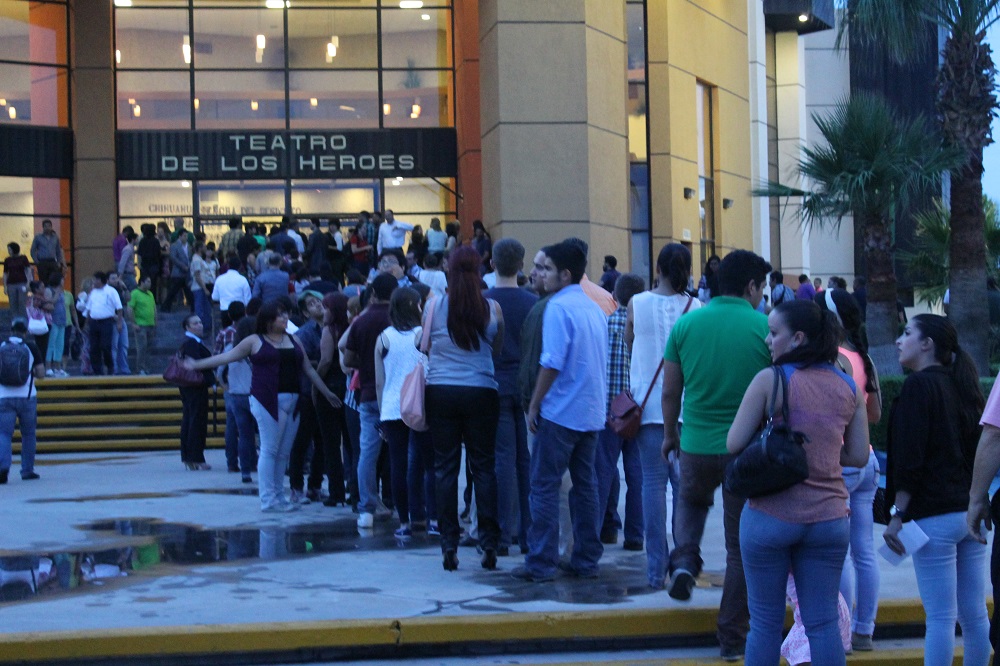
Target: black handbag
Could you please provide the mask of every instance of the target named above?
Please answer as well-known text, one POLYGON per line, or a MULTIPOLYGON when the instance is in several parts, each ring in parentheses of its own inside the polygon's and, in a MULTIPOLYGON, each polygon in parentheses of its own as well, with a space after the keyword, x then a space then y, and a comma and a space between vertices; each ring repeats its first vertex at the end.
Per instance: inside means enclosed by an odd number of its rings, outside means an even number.
POLYGON ((754 437, 752 442, 727 464, 723 487, 727 492, 747 498, 756 498, 781 492, 808 478, 808 463, 803 445, 809 438, 801 432, 791 430, 789 426, 788 395, 784 373, 779 367, 773 366, 774 378, 770 410, 766 424, 754 437), (774 423, 775 407, 779 384, 782 391, 783 400, 782 409, 783 423, 774 423))

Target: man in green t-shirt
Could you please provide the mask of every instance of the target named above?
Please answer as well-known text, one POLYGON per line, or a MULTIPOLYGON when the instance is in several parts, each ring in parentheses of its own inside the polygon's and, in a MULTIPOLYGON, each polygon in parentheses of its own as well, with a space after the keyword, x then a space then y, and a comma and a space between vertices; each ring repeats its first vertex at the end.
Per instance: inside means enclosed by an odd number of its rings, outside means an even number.
POLYGON ((156 323, 156 306, 154 296, 151 290, 151 277, 147 275, 142 277, 137 288, 132 291, 128 306, 129 315, 135 327, 135 334, 137 354, 136 362, 140 375, 145 375, 149 373, 149 357, 148 350, 153 341, 156 323))
MULTIPOLYGON (((664 456, 679 447, 680 474, 679 495, 674 523, 675 548, 670 557, 671 583, 669 593, 672 598, 688 601, 702 566, 700 547, 707 516, 730 459, 726 446, 727 435, 746 390, 755 375, 772 362, 765 340, 769 332, 766 316, 756 311, 771 266, 761 257, 749 251, 737 250, 724 257, 718 270, 720 295, 712 299, 707 306, 689 313, 675 323, 667 343, 663 373, 664 456), (683 427, 678 430, 683 394, 683 427)), ((739 546, 739 522, 745 499, 723 492, 724 529, 727 554, 724 585, 718 620, 718 636, 723 658, 729 661, 741 658, 749 627, 746 585, 739 546)))

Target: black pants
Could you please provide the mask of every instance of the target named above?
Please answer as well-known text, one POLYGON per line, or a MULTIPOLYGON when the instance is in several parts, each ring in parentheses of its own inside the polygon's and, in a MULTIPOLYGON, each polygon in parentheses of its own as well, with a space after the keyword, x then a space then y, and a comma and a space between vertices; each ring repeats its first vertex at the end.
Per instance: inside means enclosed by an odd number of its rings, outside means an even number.
POLYGON ((345 466, 351 463, 354 459, 351 449, 351 440, 348 430, 344 406, 336 408, 321 396, 315 405, 321 438, 329 490, 331 501, 342 503, 346 501, 345 488, 345 466), (342 446, 344 451, 343 458, 341 452, 342 446))
POLYGON ((407 474, 408 470, 410 429, 401 419, 383 422, 390 462, 391 482, 392 494, 397 514, 401 523, 410 523, 409 495, 407 474))
POLYGON ((484 549, 497 549, 500 533, 497 517, 497 483, 495 469, 495 443, 499 412, 499 400, 497 390, 464 386, 432 385, 426 388, 426 410, 434 446, 436 475, 435 485, 442 550, 457 549, 460 532, 458 517, 458 477, 461 466, 461 447, 463 440, 473 473, 477 509, 479 542, 484 549))
POLYGON ((36 267, 38 272, 39 280, 43 285, 47 285, 52 274, 61 274, 61 269, 57 261, 53 260, 47 260, 43 259, 36 262, 36 267))
POLYGON ((170 277, 168 281, 169 287, 165 298, 162 304, 163 309, 169 311, 176 296, 182 291, 192 313, 194 313, 194 302, 193 293, 188 285, 187 278, 183 277, 170 277))
POLYGON ((208 414, 208 389, 203 387, 180 387, 180 392, 182 403, 182 421, 180 438, 182 463, 205 463, 204 451, 206 445, 208 414))
POLYGON ((111 375, 114 371, 112 352, 112 339, 115 322, 113 317, 102 319, 89 319, 89 327, 90 358, 94 376, 104 374, 104 367, 107 366, 107 374, 111 375))
MULTIPOLYGON (((308 490, 317 490, 322 488, 323 478, 325 469, 324 448, 322 444, 316 410, 310 394, 302 394, 299 400, 299 427, 290 454, 288 472, 290 487, 294 490, 302 491, 304 486, 305 462, 311 446, 313 453, 311 458, 308 485, 308 490)), ((334 490, 331 486, 331 496, 334 490)))

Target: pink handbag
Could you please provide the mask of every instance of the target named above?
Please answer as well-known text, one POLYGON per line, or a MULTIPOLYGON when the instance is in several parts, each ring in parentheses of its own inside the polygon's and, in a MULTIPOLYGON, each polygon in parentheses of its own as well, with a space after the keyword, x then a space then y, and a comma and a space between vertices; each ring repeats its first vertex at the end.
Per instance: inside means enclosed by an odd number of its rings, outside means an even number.
MULTIPOLYGON (((416 364, 413 370, 406 376, 402 385, 400 398, 401 418, 406 425, 413 431, 424 432, 430 429, 426 419, 425 400, 426 376, 423 362, 416 364)), ((420 346, 420 351, 425 354, 429 354, 430 342, 430 332, 432 325, 436 299, 428 303, 429 310, 426 323, 422 331, 420 346)))

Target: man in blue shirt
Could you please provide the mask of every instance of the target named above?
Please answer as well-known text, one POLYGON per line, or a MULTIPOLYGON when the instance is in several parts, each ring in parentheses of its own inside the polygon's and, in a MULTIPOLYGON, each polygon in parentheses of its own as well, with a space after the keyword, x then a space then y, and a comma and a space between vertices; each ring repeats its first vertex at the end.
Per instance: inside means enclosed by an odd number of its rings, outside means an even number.
POLYGON ((258 275, 254 283, 252 292, 253 296, 258 297, 265 303, 283 297, 287 297, 289 293, 289 275, 281 269, 282 257, 276 253, 269 256, 267 269, 258 275))
POLYGON ((598 433, 605 426, 607 381, 606 357, 608 346, 607 320, 599 307, 585 294, 580 285, 586 266, 586 255, 578 245, 565 241, 544 249, 544 281, 546 290, 554 294, 548 302, 543 318, 541 367, 528 412, 529 426, 536 435, 531 458, 531 481, 530 504, 532 523, 528 532, 528 552, 524 567, 513 570, 512 575, 523 580, 542 581, 553 579, 558 568, 578 577, 596 577, 603 547, 598 536, 599 508, 594 467, 598 433), (569 469, 574 488, 569 498, 574 537, 574 547, 569 563, 560 563, 558 557, 559 529, 559 490, 563 473, 569 469))

